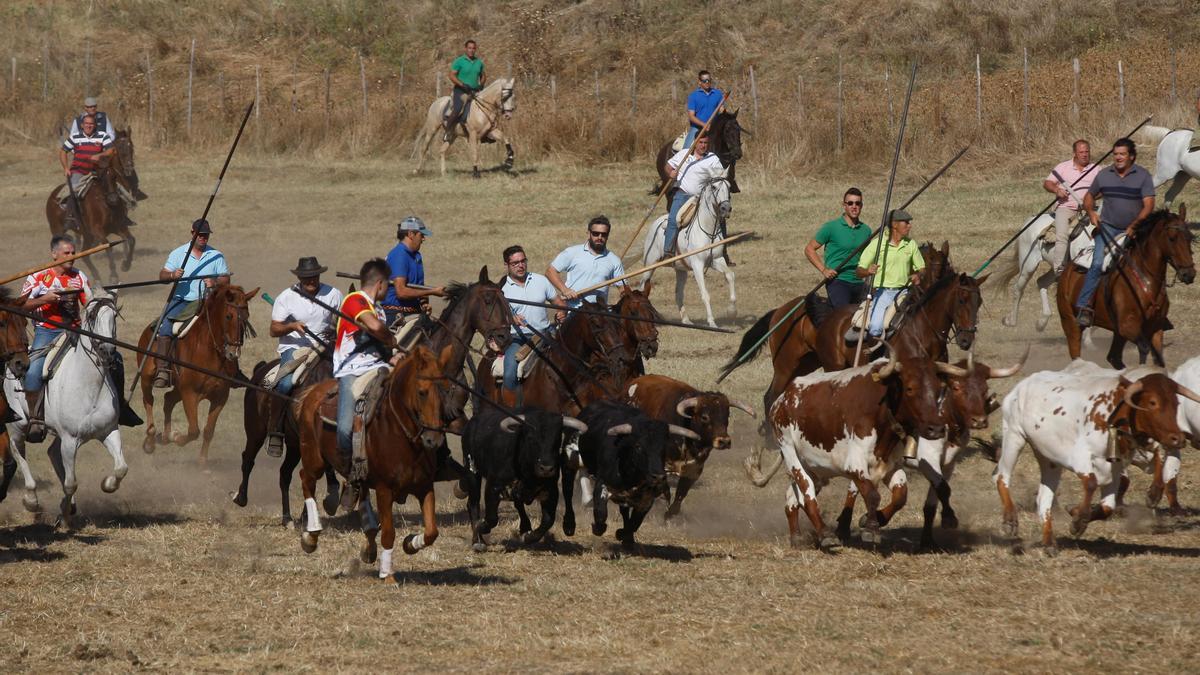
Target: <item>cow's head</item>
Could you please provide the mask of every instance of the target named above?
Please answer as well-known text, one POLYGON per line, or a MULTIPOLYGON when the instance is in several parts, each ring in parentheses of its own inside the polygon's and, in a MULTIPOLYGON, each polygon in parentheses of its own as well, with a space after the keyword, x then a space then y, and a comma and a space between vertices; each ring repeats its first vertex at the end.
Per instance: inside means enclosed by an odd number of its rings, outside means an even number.
POLYGON ((676 413, 688 420, 687 427, 699 435, 698 445, 703 448, 730 449, 732 442, 728 429, 729 412, 731 407, 742 410, 752 417, 757 417, 750 407, 719 392, 702 392, 681 400, 676 407, 676 413))
POLYGON ((565 427, 584 433, 588 427, 579 420, 571 417, 536 409, 528 409, 515 417, 508 416, 501 421, 500 428, 502 432, 518 434, 516 454, 513 459, 517 475, 542 479, 553 478, 558 475, 560 466, 562 435, 565 427))
POLYGON ((676 436, 696 441, 700 441, 700 436, 693 431, 680 426, 650 419, 644 416, 640 416, 628 422, 611 426, 606 432, 617 444, 618 468, 622 479, 627 482, 638 482, 649 486, 662 485, 666 480, 665 457, 665 448, 669 436, 676 436))
POLYGON ((982 363, 974 362, 971 358, 960 360, 955 366, 964 370, 965 377, 950 375, 946 377, 947 390, 944 402, 944 410, 948 423, 961 433, 966 433, 970 429, 983 429, 987 427, 989 409, 988 405, 989 393, 987 380, 997 378, 1005 378, 1016 374, 1023 366, 1029 355, 1028 347, 1021 360, 1015 364, 1004 368, 994 368, 982 363))
POLYGON ((1200 403, 1200 395, 1160 373, 1152 373, 1132 382, 1122 377, 1117 389, 1122 401, 1113 412, 1112 423, 1121 428, 1126 428, 1140 441, 1154 440, 1171 450, 1184 446, 1187 437, 1178 425, 1178 397, 1182 396, 1200 403))
POLYGON ((943 438, 946 431, 946 422, 941 403, 946 391, 946 385, 938 374, 966 377, 966 370, 943 362, 936 362, 926 359, 897 359, 893 352, 888 363, 880 366, 872 373, 875 379, 886 384, 888 391, 888 406, 896 421, 900 423, 908 434, 934 440, 943 438))

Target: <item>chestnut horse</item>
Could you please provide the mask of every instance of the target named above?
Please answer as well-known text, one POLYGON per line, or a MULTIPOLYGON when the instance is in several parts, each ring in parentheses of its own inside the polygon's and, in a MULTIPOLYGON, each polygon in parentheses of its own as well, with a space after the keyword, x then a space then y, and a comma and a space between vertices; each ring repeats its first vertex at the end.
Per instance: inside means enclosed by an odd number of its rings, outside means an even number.
POLYGON ((641 290, 634 290, 627 286, 621 286, 621 298, 609 309, 622 317, 621 330, 626 354, 629 358, 625 370, 624 376, 619 384, 623 386, 626 381, 646 374, 644 359, 655 358, 659 345, 658 326, 650 321, 662 318, 651 302, 649 296, 653 286, 652 282, 647 282, 641 290), (635 320, 629 317, 646 320, 635 320))
MULTIPOLYGON (((136 242, 128 226, 128 210, 118 191, 118 186, 132 192, 132 187, 126 178, 120 152, 99 159, 91 187, 77 200, 82 220, 77 238, 81 239, 80 250, 102 244, 109 234, 116 235, 125 240, 125 255, 121 265, 121 271, 130 270, 136 242)), ((52 236, 59 236, 66 233, 65 222, 68 212, 59 206, 59 196, 66 188, 66 184, 59 184, 48 196, 45 207, 45 213, 52 236)), ((118 276, 112 248, 106 251, 111 281, 116 281, 118 276)), ((90 257, 85 257, 84 261, 92 277, 99 280, 100 276, 90 257)), ((67 209, 73 212, 74 208, 69 197, 67 209)))
MULTIPOLYGON (((1163 333, 1169 327, 1166 271, 1168 265, 1175 270, 1178 280, 1191 285, 1196 273, 1191 251, 1193 235, 1186 219, 1186 206, 1181 205, 1178 214, 1165 209, 1156 211, 1139 224, 1133 238, 1133 242, 1101 281, 1094 297, 1093 326, 1111 330, 1114 334, 1106 359, 1113 368, 1124 369, 1123 350, 1127 342, 1134 342, 1139 351, 1139 362, 1145 365, 1148 354, 1152 354, 1156 366, 1165 366, 1163 355, 1163 333)), ((1057 303, 1070 357, 1076 360, 1080 355, 1081 330, 1075 318, 1074 303, 1082 287, 1087 270, 1068 264, 1058 282, 1057 303)))
MULTIPOLYGON (((712 119, 706 134, 709 139, 709 153, 717 155, 723 166, 727 168, 727 173, 731 194, 740 192, 735 179, 736 161, 742 157, 741 134, 745 131, 737 120, 738 110, 731 113, 722 110, 716 113, 712 119)), ((667 173, 667 162, 675 153, 673 146, 675 138, 661 146, 656 156, 655 165, 659 178, 657 185, 649 192, 653 195, 659 193, 670 178, 667 173)), ((670 205, 670 194, 666 203, 670 205)))
MULTIPOLYGON (((420 502, 424 526, 423 533, 405 536, 402 549, 410 555, 434 543, 438 535, 434 483, 438 462, 438 452, 445 442, 441 396, 437 386, 450 363, 452 349, 447 346, 438 357, 429 349, 418 346, 387 375, 376 413, 364 430, 363 444, 369 467, 365 487, 375 492, 383 552, 379 557, 379 577, 386 580, 392 575, 391 559, 396 535, 391 511, 394 503, 403 504, 410 494, 420 502)), ((345 476, 350 467, 337 448, 336 428, 322 419, 322 406, 334 405, 324 413, 336 415, 337 380, 329 379, 302 392, 297 403, 302 463, 300 475, 305 505, 305 524, 301 534, 301 549, 311 554, 316 549, 321 526, 315 500, 315 482, 329 466, 345 476)), ((361 559, 368 564, 376 561, 376 529, 368 525, 361 559)), ((472 524, 478 521, 476 514, 471 517, 472 524)))
MULTIPOLYGON (((24 316, 0 310, 0 366, 5 370, 4 375, 10 375, 20 381, 29 367, 27 321, 24 316)), ((9 486, 19 464, 25 465, 24 457, 18 455, 10 446, 8 423, 15 420, 6 398, 0 394, 0 456, 3 460, 3 475, 0 481, 0 503, 6 498, 9 486)), ((38 511, 35 485, 26 467, 22 473, 30 477, 26 482, 26 493, 22 500, 28 511, 38 511)), ((13 297, 7 288, 0 287, 0 305, 20 307, 22 297, 13 297)))
MULTIPOLYGON (((172 387, 163 396, 163 427, 161 433, 156 434, 152 383, 155 371, 155 359, 146 356, 140 364, 139 375, 147 427, 142 449, 148 453, 154 452, 157 443, 173 442, 178 446, 184 446, 201 435, 198 419, 198 409, 201 399, 209 402, 199 459, 202 464, 206 462, 217 419, 228 399, 231 385, 227 381, 209 376, 189 368, 180 368, 172 380, 172 387), (188 424, 188 434, 173 434, 171 418, 174 407, 182 401, 188 424)), ((210 289, 197 315, 197 320, 188 333, 174 342, 173 356, 182 361, 220 372, 235 378, 241 376, 238 361, 246 333, 255 334, 250 324, 248 302, 259 292, 258 287, 247 293, 239 285, 219 284, 210 289)), ((149 350, 156 333, 156 325, 152 324, 143 331, 138 343, 140 348, 149 350)))

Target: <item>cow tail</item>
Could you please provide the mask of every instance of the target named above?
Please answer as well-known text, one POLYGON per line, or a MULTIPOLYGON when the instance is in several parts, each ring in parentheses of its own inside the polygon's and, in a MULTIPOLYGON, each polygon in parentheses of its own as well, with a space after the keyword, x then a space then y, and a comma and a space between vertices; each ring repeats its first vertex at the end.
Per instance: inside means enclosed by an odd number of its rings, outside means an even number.
POLYGON ((775 464, 764 474, 761 470, 761 461, 763 449, 758 447, 750 456, 745 459, 743 465, 749 479, 757 488, 765 487, 782 466, 783 462, 782 451, 777 454, 775 464))
POLYGON ((766 343, 765 340, 751 351, 751 346, 760 341, 770 328, 771 324, 771 318, 777 310, 773 309, 764 314, 744 335, 735 356, 721 367, 716 383, 720 383, 737 368, 755 358, 766 343))

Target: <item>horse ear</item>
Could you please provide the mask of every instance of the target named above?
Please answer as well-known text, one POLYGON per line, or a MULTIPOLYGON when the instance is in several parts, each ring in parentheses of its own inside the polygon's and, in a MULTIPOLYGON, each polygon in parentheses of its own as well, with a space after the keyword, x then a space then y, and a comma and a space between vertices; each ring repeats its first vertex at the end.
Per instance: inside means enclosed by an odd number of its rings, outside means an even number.
POLYGON ((256 287, 251 291, 244 294, 247 302, 248 302, 258 295, 261 287, 256 287))
POLYGON ((629 284, 621 284, 620 289, 620 293, 623 298, 629 295, 631 291, 629 284))
POLYGON ((453 362, 453 356, 454 344, 452 341, 442 349, 438 357, 438 361, 439 369, 444 373, 453 362))
POLYGON ((489 283, 489 276, 488 269, 486 265, 481 267, 479 274, 479 283, 489 283))
POLYGON ((650 294, 653 287, 653 281, 649 279, 643 286, 641 290, 644 296, 648 298, 650 294))
POLYGON ((949 250, 950 246, 947 240, 943 240, 941 247, 941 252, 944 257, 949 257, 949 250))
POLYGON ((731 114, 731 118, 732 117, 736 119, 741 108, 737 108, 739 109, 735 109, 731 114))
POLYGON ((1181 219, 1186 221, 1186 215, 1187 211, 1185 203, 1181 203, 1179 210, 1179 216, 1181 219))
MULTIPOLYGON (((981 285, 987 280, 991 273, 989 273, 975 279, 975 280, 978 285, 981 285)), ((964 273, 964 275, 970 277, 964 273)))

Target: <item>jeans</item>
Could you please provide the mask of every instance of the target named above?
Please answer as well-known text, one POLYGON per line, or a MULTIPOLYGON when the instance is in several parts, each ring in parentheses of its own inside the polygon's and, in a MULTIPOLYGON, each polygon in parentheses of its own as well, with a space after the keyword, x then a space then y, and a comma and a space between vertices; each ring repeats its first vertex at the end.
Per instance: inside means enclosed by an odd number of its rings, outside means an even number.
POLYGON ((1077 310, 1089 306, 1101 279, 1103 262, 1109 246, 1114 246, 1118 235, 1123 233, 1124 229, 1101 222, 1094 239, 1095 246, 1091 264, 1087 273, 1081 291, 1075 304, 1077 310))
POLYGON ((338 378, 338 405, 336 438, 339 450, 348 455, 352 449, 352 440, 355 400, 352 388, 359 375, 344 375, 338 378))
POLYGON ((850 304, 859 305, 865 298, 867 286, 863 283, 853 283, 835 278, 826 285, 828 297, 831 307, 836 308, 850 304))
POLYGON ((516 356, 517 353, 524 345, 529 343, 530 338, 522 333, 514 334, 512 341, 506 349, 504 354, 503 369, 503 387, 508 390, 512 391, 516 390, 518 383, 517 375, 518 367, 516 356))
POLYGON ((884 333, 884 319, 887 309, 892 305, 899 294, 904 289, 881 288, 876 290, 876 293, 872 307, 868 327, 868 331, 871 336, 878 338, 884 333))
POLYGON ((678 233, 678 213, 683 204, 692 196, 681 189, 677 189, 670 204, 668 219, 664 240, 664 254, 668 253, 673 254, 676 252, 676 237, 678 233))
POLYGON ((688 149, 694 141, 701 128, 690 125, 689 126, 685 139, 683 147, 688 149))
MULTIPOLYGON (((44 383, 43 374, 44 363, 46 354, 30 359, 29 367, 24 378, 24 391, 29 392, 41 391, 44 383)), ((34 335, 30 348, 31 352, 46 346, 63 333, 63 329, 35 326, 34 335)))
MULTIPOLYGON (((283 378, 278 381, 275 386, 276 391, 282 394, 290 394, 294 386, 294 371, 289 373, 283 378)), ((281 369, 285 365, 293 360, 296 349, 289 349, 279 355, 281 369)))
POLYGON ((171 320, 178 316, 190 301, 178 299, 171 300, 163 319, 158 328, 157 335, 161 337, 172 337, 171 320))
POLYGON ((452 90, 451 99, 452 104, 447 126, 451 126, 458 122, 472 94, 469 90, 456 86, 452 90))

